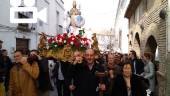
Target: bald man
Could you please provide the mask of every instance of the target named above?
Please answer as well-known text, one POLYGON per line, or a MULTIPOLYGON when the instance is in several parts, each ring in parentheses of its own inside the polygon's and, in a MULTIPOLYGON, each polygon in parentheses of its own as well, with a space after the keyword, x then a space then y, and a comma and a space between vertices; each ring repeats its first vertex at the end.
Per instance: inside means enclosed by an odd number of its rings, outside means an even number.
POLYGON ((99 90, 105 90, 106 88, 105 89, 105 84, 99 84, 99 78, 94 74, 97 72, 104 72, 104 68, 99 63, 95 62, 95 53, 93 49, 87 49, 85 52, 85 61, 84 59, 82 63, 73 64, 75 65, 74 68, 75 71, 73 83, 74 87, 75 90, 72 90, 74 94, 74 96, 98 96, 99 90))

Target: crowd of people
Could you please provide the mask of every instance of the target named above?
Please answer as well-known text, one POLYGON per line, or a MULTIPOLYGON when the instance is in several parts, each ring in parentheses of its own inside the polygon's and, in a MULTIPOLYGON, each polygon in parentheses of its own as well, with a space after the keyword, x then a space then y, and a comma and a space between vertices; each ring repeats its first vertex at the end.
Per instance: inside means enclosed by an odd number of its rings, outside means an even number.
POLYGON ((96 54, 96 51, 92 49, 88 49, 83 53, 79 51, 75 51, 72 57, 70 57, 72 61, 63 61, 51 56, 43 57, 45 56, 40 56, 38 50, 32 50, 25 56, 21 50, 16 50, 14 53, 14 63, 7 55, 7 50, 2 49, 2 41, 0 41, 0 96, 155 96, 154 92, 155 88, 155 67, 152 61, 152 57, 150 53, 144 53, 141 59, 137 58, 136 51, 132 50, 127 54, 115 53, 109 52, 101 54, 101 53, 96 54))

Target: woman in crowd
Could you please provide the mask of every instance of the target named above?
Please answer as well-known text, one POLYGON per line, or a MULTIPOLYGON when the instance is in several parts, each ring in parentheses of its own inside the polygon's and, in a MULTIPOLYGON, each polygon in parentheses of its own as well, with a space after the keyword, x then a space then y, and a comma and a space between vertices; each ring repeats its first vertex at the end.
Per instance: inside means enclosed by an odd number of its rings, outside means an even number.
POLYGON ((149 53, 144 53, 143 59, 144 59, 145 66, 144 67, 144 71, 142 75, 143 75, 143 77, 149 80, 149 88, 151 92, 151 96, 153 96, 153 94, 155 87, 155 72, 154 68, 155 70, 154 65, 151 60, 151 54, 149 53))
POLYGON ((132 67, 130 63, 125 63, 123 66, 123 70, 122 74, 117 76, 115 79, 114 86, 113 85, 112 95, 110 96, 146 96, 146 89, 144 85, 143 79, 140 79, 142 78, 134 74, 132 74, 132 67))

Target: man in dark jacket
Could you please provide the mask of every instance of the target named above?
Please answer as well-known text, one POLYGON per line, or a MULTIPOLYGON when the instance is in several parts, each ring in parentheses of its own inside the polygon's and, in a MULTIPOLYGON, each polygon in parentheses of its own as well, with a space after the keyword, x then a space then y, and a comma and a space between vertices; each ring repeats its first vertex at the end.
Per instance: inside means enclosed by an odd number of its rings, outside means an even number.
POLYGON ((106 91, 106 87, 105 84, 100 81, 101 79, 97 76, 96 75, 97 72, 104 72, 104 68, 99 63, 95 62, 95 53, 93 49, 87 49, 85 53, 85 61, 81 63, 78 63, 79 60, 77 60, 77 63, 75 65, 73 70, 76 70, 73 72, 75 72, 73 77, 75 78, 73 80, 74 90, 75 88, 74 92, 74 96, 98 96, 100 90, 104 91, 105 89, 106 91))
POLYGON ((2 60, 3 64, 4 76, 5 80, 4 78, 5 84, 5 90, 8 91, 9 80, 10 78, 9 79, 10 75, 9 77, 10 73, 10 69, 11 69, 13 65, 11 60, 7 54, 8 54, 6 49, 3 49, 2 52, 2 58, 3 62, 2 60))
POLYGON ((139 74, 143 73, 144 69, 144 64, 141 59, 138 59, 135 51, 133 50, 131 50, 129 56, 131 60, 132 68, 133 66, 132 70, 134 74, 141 75, 139 74))
POLYGON ((70 96, 69 85, 68 81, 69 83, 68 79, 69 81, 68 73, 69 75, 69 69, 71 65, 71 62, 67 61, 58 61, 58 70, 57 74, 58 72, 57 79, 56 78, 57 82, 55 83, 57 83, 58 95, 59 96, 70 96))

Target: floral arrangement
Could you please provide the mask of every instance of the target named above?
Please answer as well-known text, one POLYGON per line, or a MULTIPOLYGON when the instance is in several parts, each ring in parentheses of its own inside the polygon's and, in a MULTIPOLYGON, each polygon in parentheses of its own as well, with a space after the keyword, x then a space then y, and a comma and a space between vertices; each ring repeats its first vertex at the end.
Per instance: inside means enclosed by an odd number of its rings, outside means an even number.
POLYGON ((73 50, 78 50, 82 51, 89 47, 90 45, 90 41, 91 43, 90 39, 87 38, 82 36, 83 35, 77 34, 79 35, 75 35, 72 33, 65 33, 61 34, 58 34, 57 36, 49 38, 48 41, 49 49, 53 49, 55 50, 64 48, 65 45, 70 45, 73 50))

